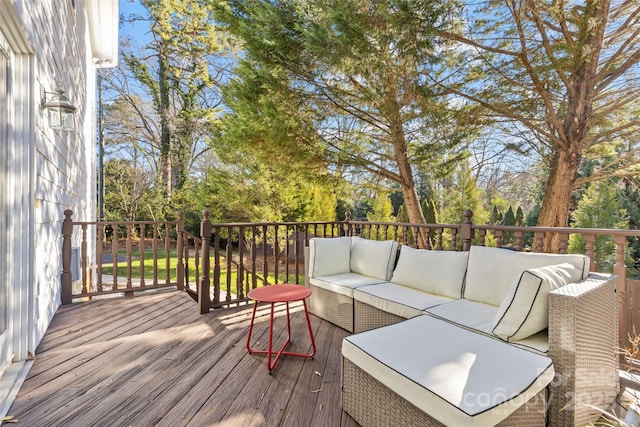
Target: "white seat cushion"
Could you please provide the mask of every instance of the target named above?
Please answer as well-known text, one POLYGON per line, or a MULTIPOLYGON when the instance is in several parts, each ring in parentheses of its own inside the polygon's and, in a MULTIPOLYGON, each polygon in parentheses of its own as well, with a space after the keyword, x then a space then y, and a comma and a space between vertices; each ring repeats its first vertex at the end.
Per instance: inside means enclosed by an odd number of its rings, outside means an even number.
POLYGON ((463 285, 467 266, 468 252, 421 250, 415 249, 405 245, 401 248, 398 262, 392 276, 391 281, 395 283, 435 294, 457 299, 461 298, 463 285))
POLYGON ((378 381, 415 406, 446 425, 457 426, 492 426, 503 420, 545 388, 553 378, 554 371, 551 359, 516 347, 494 338, 472 332, 429 316, 419 316, 402 322, 347 337, 343 340, 342 354, 378 381))
POLYGON ((329 276, 313 277, 310 278, 310 284, 327 290, 353 298, 353 290, 358 287, 381 283, 381 280, 355 273, 344 273, 329 276))
POLYGON ((358 237, 351 237, 350 271, 356 273, 372 277, 385 281, 390 279, 396 262, 398 243, 392 240, 377 241, 358 237))
MULTIPOLYGON (((468 329, 488 335, 493 335, 494 322, 498 311, 498 307, 491 305, 463 299, 458 300, 435 306, 425 310, 425 313, 468 329)), ((546 330, 523 339, 510 341, 516 346, 543 354, 548 353, 548 335, 546 330)))
POLYGON ((354 299, 374 307, 380 310, 406 318, 410 318, 422 314, 425 309, 441 304, 453 301, 453 299, 420 291, 390 282, 356 288, 353 295, 354 299))
POLYGON ((313 238, 309 240, 309 276, 314 277, 327 276, 350 272, 350 263, 351 241, 351 237, 341 237, 337 238, 313 238))
POLYGON ((459 325, 463 327, 487 334, 492 334, 493 323, 497 312, 498 307, 491 305, 463 299, 462 299, 429 308, 425 311, 429 314, 459 325))
POLYGON ((505 249, 477 246, 471 246, 469 253, 468 267, 464 290, 464 298, 493 305, 500 306, 511 286, 515 277, 527 269, 566 263, 570 263, 580 270, 582 278, 587 278, 589 271, 589 258, 583 255, 571 254, 564 255, 536 253, 524 253, 505 249))
POLYGON ((497 311, 492 330, 494 334, 507 341, 519 341, 548 328, 549 292, 581 279, 581 271, 571 264, 564 264, 535 268, 526 270, 515 279, 507 295, 497 311))

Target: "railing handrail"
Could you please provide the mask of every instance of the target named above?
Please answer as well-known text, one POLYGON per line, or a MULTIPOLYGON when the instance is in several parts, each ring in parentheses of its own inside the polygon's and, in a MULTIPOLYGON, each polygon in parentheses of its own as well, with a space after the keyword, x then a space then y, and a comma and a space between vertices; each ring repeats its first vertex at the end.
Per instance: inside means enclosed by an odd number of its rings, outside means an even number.
POLYGON ((142 221, 78 221, 72 220, 73 225, 107 225, 105 226, 114 225, 144 225, 163 224, 176 225, 180 222, 177 220, 168 220, 150 221, 146 220, 142 221))
POLYGON ((620 229, 587 228, 559 227, 524 226, 487 225, 479 225, 473 224, 471 228, 479 230, 492 230, 515 231, 521 231, 529 233, 537 232, 554 233, 583 234, 608 235, 616 236, 614 235, 633 237, 640 237, 640 230, 620 229))

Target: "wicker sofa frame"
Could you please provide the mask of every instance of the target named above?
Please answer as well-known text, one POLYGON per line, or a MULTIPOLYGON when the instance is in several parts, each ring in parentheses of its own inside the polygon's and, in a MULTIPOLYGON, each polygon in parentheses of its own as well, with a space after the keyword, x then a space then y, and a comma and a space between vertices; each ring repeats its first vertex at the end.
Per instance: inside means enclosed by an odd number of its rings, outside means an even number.
MULTIPOLYGON (((543 393, 539 394, 503 421, 500 425, 527 426, 583 426, 598 419, 601 414, 597 408, 606 409, 615 399, 619 391, 617 346, 619 300, 616 291, 618 283, 617 276, 590 274, 588 278, 565 286, 550 293, 549 302, 548 356, 553 360, 556 377, 543 393)), ((343 358, 342 385, 342 408, 363 426, 396 425, 436 426, 442 424, 400 397, 347 359, 343 358)), ((320 303, 316 304, 314 313, 351 332, 360 332, 399 322, 405 319, 348 297, 311 285, 312 290, 320 303)))
MULTIPOLYGON (((617 322, 618 316, 617 277, 591 274, 588 278, 554 291, 550 294, 549 347, 548 355, 553 360, 556 376, 544 395, 539 394, 499 425, 528 426, 543 426, 547 423, 540 415, 546 413, 540 407, 548 407, 548 426, 583 426, 598 419, 601 414, 595 407, 606 409, 615 399, 618 393, 618 357, 611 357, 617 345, 617 322)), ((386 420, 402 412, 407 422, 396 425, 442 425, 392 392, 348 360, 343 358, 343 409, 363 426, 388 425, 386 420)), ((355 300, 355 331, 360 332, 398 322, 404 319, 355 300)))

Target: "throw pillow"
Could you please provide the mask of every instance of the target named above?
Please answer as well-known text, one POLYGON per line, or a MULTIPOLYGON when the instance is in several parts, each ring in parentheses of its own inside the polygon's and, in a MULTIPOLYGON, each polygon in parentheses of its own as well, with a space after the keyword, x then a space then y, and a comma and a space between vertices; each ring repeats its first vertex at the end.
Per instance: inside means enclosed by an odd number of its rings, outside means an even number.
POLYGON ((310 258, 309 273, 310 277, 318 277, 346 273, 350 273, 350 261, 351 241, 351 237, 340 237, 338 238, 312 238, 309 243, 310 247, 310 258))
POLYGON ((496 314, 493 325, 493 333, 504 340, 509 341, 516 341, 524 339, 547 328, 548 324, 549 295, 551 291, 581 279, 581 271, 570 263, 558 264, 525 270, 515 279, 505 297, 496 314))
POLYGON ((396 241, 390 240, 379 241, 357 237, 352 237, 351 244, 351 249, 350 268, 352 272, 375 278, 382 280, 389 280, 392 274, 396 259, 398 245, 396 241))
POLYGON ((391 280, 392 282, 427 292, 452 298, 461 298, 462 289, 467 269, 468 252, 425 250, 419 250, 406 246, 402 246, 399 259, 391 280))

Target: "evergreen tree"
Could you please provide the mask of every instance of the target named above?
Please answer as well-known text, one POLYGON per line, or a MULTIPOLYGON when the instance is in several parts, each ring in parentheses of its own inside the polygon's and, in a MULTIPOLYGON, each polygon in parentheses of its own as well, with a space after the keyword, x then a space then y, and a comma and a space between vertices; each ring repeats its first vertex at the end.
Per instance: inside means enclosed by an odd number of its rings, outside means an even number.
MULTIPOLYGON (((425 216, 425 220, 427 224, 438 224, 437 208, 433 200, 431 198, 423 200, 422 207, 425 216)), ((432 248, 436 246, 436 229, 430 229, 428 236, 428 243, 427 247, 432 248)))
POLYGON ((399 206, 397 217, 397 222, 402 223, 406 223, 409 221, 408 214, 406 208, 407 207, 403 204, 399 206))
POLYGON ((512 226, 515 225, 516 218, 511 205, 505 213, 502 221, 502 225, 508 226, 512 226))
POLYGON ((491 225, 496 225, 501 223, 502 221, 502 215, 498 210, 497 206, 495 205, 494 205, 491 213, 489 221, 491 225))
POLYGON ((435 33, 449 21, 456 10, 451 1, 435 2, 385 0, 380 2, 341 0, 266 2, 255 0, 231 0, 220 7, 218 19, 243 40, 245 52, 237 67, 238 77, 227 84, 225 99, 233 113, 225 117, 225 133, 234 136, 233 143, 271 149, 297 159, 307 152, 309 160, 323 156, 325 165, 333 169, 359 174, 386 185, 390 183, 399 187, 411 222, 424 223, 413 173, 417 167, 429 168, 434 174, 447 175, 466 154, 460 147, 465 137, 475 131, 468 105, 451 103, 449 97, 431 82, 438 79, 446 61, 453 61, 457 52, 439 47, 435 33))
MULTIPOLYGON (((627 229, 629 225, 629 219, 626 210, 621 206, 619 190, 614 181, 603 181, 590 185, 579 202, 578 207, 572 214, 573 225, 577 228, 602 228, 627 229)), ((612 272, 615 261, 615 246, 612 236, 597 236, 594 251, 594 257, 599 272, 612 272)), ((586 253, 586 242, 583 235, 577 234, 571 234, 569 244, 569 253, 586 253)))
POLYGON ((373 210, 366 215, 368 220, 374 222, 395 222, 395 218, 393 216, 393 207, 391 201, 389 197, 386 193, 378 193, 375 198, 372 205, 373 210))
MULTIPOLYGON (((511 204, 508 209, 505 213, 502 221, 502 225, 511 226, 515 225, 515 217, 511 204)), ((510 231, 506 231, 503 235, 503 245, 507 246, 513 244, 514 240, 514 234, 510 231)))
POLYGON ((519 205, 516 211, 516 212, 514 225, 519 226, 523 226, 524 214, 521 207, 519 205))

